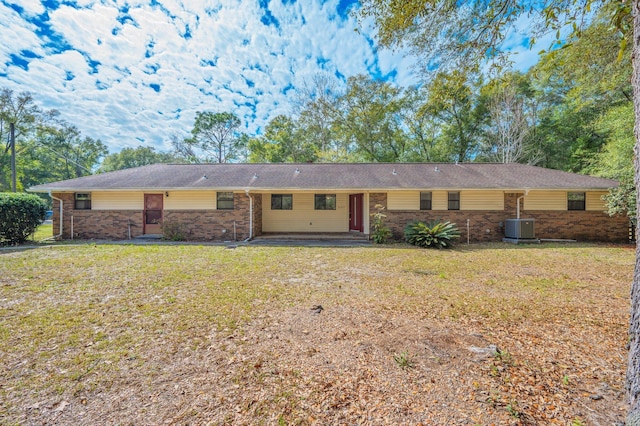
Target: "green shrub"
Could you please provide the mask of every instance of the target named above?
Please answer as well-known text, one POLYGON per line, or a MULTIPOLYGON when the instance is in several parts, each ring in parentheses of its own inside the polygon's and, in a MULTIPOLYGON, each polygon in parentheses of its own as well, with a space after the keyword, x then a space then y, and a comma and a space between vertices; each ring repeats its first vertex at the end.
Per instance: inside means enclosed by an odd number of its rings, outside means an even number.
POLYGON ((460 237, 460 233, 455 223, 447 222, 433 221, 428 223, 420 222, 412 222, 407 224, 404 230, 405 240, 410 244, 425 248, 446 248, 452 246, 453 242, 452 240, 460 237))
POLYGON ((36 195, 23 193, 0 193, 0 244, 7 245, 19 244, 25 241, 45 219, 46 211, 46 204, 41 198, 36 195))
POLYGON ((181 223, 177 222, 169 221, 164 221, 161 227, 163 234, 163 239, 171 241, 184 241, 188 239, 188 232, 185 225, 181 223))
POLYGON ((373 218, 373 232, 372 237, 373 241, 377 244, 382 244, 386 243, 388 239, 391 235, 391 231, 384 223, 386 216, 383 212, 385 208, 382 204, 376 204, 375 207, 377 211, 371 214, 373 218))

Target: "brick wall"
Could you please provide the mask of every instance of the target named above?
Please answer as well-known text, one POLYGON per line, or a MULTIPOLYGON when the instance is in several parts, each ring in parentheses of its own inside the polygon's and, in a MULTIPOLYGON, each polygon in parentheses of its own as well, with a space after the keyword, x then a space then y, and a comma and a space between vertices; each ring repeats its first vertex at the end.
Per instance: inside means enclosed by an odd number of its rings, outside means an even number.
MULTIPOLYGON (((61 238, 64 239, 71 239, 71 217, 74 210, 74 193, 52 193, 53 197, 62 199, 63 205, 63 232, 61 238)), ((53 227, 53 236, 60 234, 60 219, 59 215, 60 209, 60 202, 53 198, 53 215, 52 219, 53 227)))
MULTIPOLYGON (((71 221, 73 216, 73 228, 74 238, 83 239, 128 239, 130 234, 132 238, 143 234, 143 210, 74 210, 74 194, 52 194, 56 197, 63 199, 63 239, 71 239, 71 221)), ((164 210, 164 222, 171 221, 181 223, 184 227, 190 240, 234 240, 234 221, 237 240, 243 240, 249 236, 249 200, 245 193, 235 193, 234 198, 234 210, 164 210)), ((261 196, 257 193, 254 197, 254 236, 261 231, 261 196)), ((59 234, 59 203, 54 200, 54 235, 59 234)))
MULTIPOLYGON (((63 200, 63 228, 62 239, 72 239, 71 233, 73 228, 73 238, 82 239, 129 239, 129 232, 134 237, 142 234, 142 211, 120 210, 105 211, 85 210, 74 210, 74 193, 54 193, 53 196, 63 200)), ((53 235, 58 235, 60 231, 59 208, 59 201, 53 199, 53 235)))
POLYGON ((186 231, 189 240, 194 240, 205 241, 209 240, 218 241, 233 241, 235 234, 235 239, 239 241, 249 237, 249 200, 245 193, 234 193, 234 210, 164 210, 164 222, 176 222, 182 224, 186 231))
MULTIPOLYGON (((573 239, 581 241, 628 242, 629 220, 623 216, 609 217, 606 213, 594 211, 529 211, 521 210, 521 218, 535 218, 535 233, 537 238, 544 239, 573 239)), ((516 218, 517 199, 522 193, 506 193, 505 198, 505 211, 386 211, 386 224, 392 229, 394 239, 402 240, 404 227, 409 222, 417 220, 426 222, 433 220, 451 221, 457 224, 461 233, 460 241, 467 241, 467 235, 471 242, 482 242, 501 241, 504 236, 504 231, 503 227, 506 219, 516 218), (467 233, 467 219, 470 223, 467 233)), ((370 198, 370 211, 375 213, 375 204, 387 205, 386 193, 371 193, 370 198)))
MULTIPOLYGON (((605 213, 594 211, 521 211, 521 218, 534 218, 536 237, 544 239, 574 239, 581 241, 627 242, 629 227, 628 219, 622 216, 610 217, 605 213)), ((469 223, 469 240, 473 242, 501 241, 504 236, 504 229, 499 225, 508 219, 516 217, 516 200, 520 193, 507 193, 505 197, 505 211, 386 211, 386 223, 392 230, 394 239, 402 240, 404 226, 411 221, 449 220, 457 224, 461 232, 461 241, 467 241, 467 219, 469 223)), ((71 239, 71 218, 73 217, 73 238, 88 239, 125 239, 143 234, 143 212, 127 210, 99 211, 93 210, 74 210, 74 195, 55 193, 54 196, 63 200, 63 239, 71 239)), ((234 198, 234 210, 164 210, 164 220, 182 223, 188 232, 188 238, 194 240, 233 240, 235 221, 236 239, 243 240, 249 236, 249 200, 245 193, 235 193, 234 198)), ((262 194, 253 194, 253 237, 262 234, 262 194)), ((371 193, 369 197, 370 212, 375 212, 375 204, 387 205, 386 193, 371 193)), ((53 201, 53 235, 59 234, 59 202, 53 201)))
MULTIPOLYGON (((132 210, 112 210, 108 211, 82 210, 72 210, 74 239, 115 239, 113 240, 127 239, 142 235, 143 231, 143 212, 132 210)), ((70 232, 71 228, 66 230, 70 232)))
POLYGON ((253 236, 256 237, 262 235, 262 194, 252 194, 253 200, 254 200, 253 205, 253 236))

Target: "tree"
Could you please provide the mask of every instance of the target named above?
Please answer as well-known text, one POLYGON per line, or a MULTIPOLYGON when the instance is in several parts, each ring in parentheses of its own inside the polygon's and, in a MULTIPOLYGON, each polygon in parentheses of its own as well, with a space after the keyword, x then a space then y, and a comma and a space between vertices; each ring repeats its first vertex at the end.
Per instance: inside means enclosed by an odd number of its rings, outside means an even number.
POLYGON ((576 109, 581 109, 615 104, 632 101, 631 74, 631 51, 620 43, 626 44, 630 33, 623 35, 617 27, 611 24, 612 5, 608 5, 599 10, 592 23, 581 32, 579 38, 559 49, 552 50, 544 53, 530 75, 540 83, 564 97, 576 109))
POLYGON ((341 97, 340 109, 341 113, 335 125, 343 146, 363 161, 382 162, 394 162, 404 160, 409 142, 402 131, 402 113, 404 106, 401 90, 388 83, 374 80, 366 76, 360 75, 348 79, 346 93, 341 97))
MULTIPOLYGON (((526 13, 537 17, 538 24, 529 27, 543 31, 557 31, 566 24, 574 25, 574 36, 579 38, 581 31, 580 25, 589 15, 592 8, 601 7, 608 19, 624 36, 621 40, 622 48, 629 37, 632 41, 632 82, 635 119, 635 163, 634 178, 637 192, 640 185, 640 1, 629 2, 584 0, 551 0, 542 8, 537 8, 537 3, 510 0, 464 1, 453 2, 448 0, 362 0, 361 18, 373 18, 377 27, 377 37, 383 46, 397 46, 406 45, 422 57, 423 71, 429 71, 435 64, 446 62, 450 65, 480 64, 500 53, 500 45, 505 38, 506 32, 520 16, 526 13)), ((631 294, 631 316, 629 332, 629 358, 626 384, 629 401, 628 425, 640 425, 640 244, 637 249, 633 283, 631 294)), ((532 30, 533 42, 538 34, 532 30)))
POLYGON ((39 127, 35 135, 21 145, 19 158, 21 162, 22 184, 27 187, 50 181, 76 178, 92 174, 101 160, 108 152, 107 147, 99 140, 88 137, 83 137, 77 128, 63 121, 58 121, 57 123, 39 127))
POLYGON ((15 129, 17 178, 17 189, 21 191, 28 187, 50 181, 75 178, 92 173, 100 160, 108 151, 103 143, 90 137, 83 137, 78 129, 59 118, 59 112, 55 110, 43 111, 35 104, 35 100, 29 92, 23 92, 17 95, 9 89, 0 89, 0 145, 0 184, 0 191, 10 189, 10 156, 9 123, 15 123, 15 129))
POLYGON ((98 170, 100 173, 124 169, 159 163, 170 163, 178 160, 174 154, 167 152, 156 152, 153 147, 147 147, 142 146, 134 148, 124 148, 119 152, 106 155, 101 164, 98 170))
POLYGON ((633 103, 626 103, 620 106, 609 109, 597 122, 597 128, 606 136, 607 142, 602 150, 594 159, 589 171, 600 176, 620 181, 619 187, 611 189, 606 198, 609 214, 626 214, 633 222, 637 223, 636 197, 633 178, 633 149, 634 145, 633 124, 633 103))
POLYGON ((339 161, 348 155, 345 148, 341 146, 337 136, 335 123, 340 117, 339 105, 340 99, 343 95, 338 82, 335 77, 326 73, 315 74, 310 83, 305 81, 300 91, 294 101, 294 111, 298 116, 297 123, 298 137, 304 138, 305 142, 315 147, 315 160, 328 161, 339 161))
POLYGON ((10 122, 15 125, 15 137, 18 139, 32 131, 35 127, 36 121, 41 113, 40 109, 36 106, 32 95, 28 92, 23 92, 17 95, 10 89, 4 88, 0 90, 0 140, 5 141, 4 152, 8 152, 10 148, 9 129, 10 122))
POLYGON ((246 140, 240 137, 238 130, 241 124, 240 120, 235 114, 227 112, 218 113, 197 111, 194 127, 191 132, 191 137, 182 140, 175 138, 172 142, 176 153, 190 162, 205 162, 226 163, 237 159, 243 148, 239 142, 246 140))
POLYGON ((495 160, 502 163, 510 163, 519 162, 525 159, 528 154, 525 143, 531 128, 525 112, 522 99, 518 99, 514 87, 505 87, 491 102, 489 107, 492 126, 495 131, 493 137, 495 149, 492 153, 495 160))
MULTIPOLYGON (((447 0, 361 0, 361 7, 358 12, 360 23, 372 18, 376 29, 376 39, 382 47, 406 47, 413 54, 420 58, 420 69, 427 74, 444 69, 477 69, 488 61, 494 61, 501 64, 506 57, 501 45, 510 30, 514 29, 518 19, 524 15, 533 22, 528 26, 530 46, 534 44, 539 36, 555 31, 559 39, 562 27, 573 26, 573 36, 580 36, 582 29, 588 22, 592 11, 602 5, 610 5, 607 15, 613 23, 623 31, 630 30, 630 8, 627 2, 592 0, 550 0, 541 7, 539 3, 520 0, 453 1, 447 0)), ((556 47, 563 44, 562 40, 557 40, 556 47)))
POLYGON ((538 160, 538 149, 534 146, 533 136, 537 118, 537 106, 535 101, 530 98, 531 91, 528 82, 521 73, 509 73, 493 81, 482 89, 488 92, 488 108, 490 121, 487 128, 483 150, 483 157, 490 161, 503 163, 522 162, 534 165, 538 160))
POLYGON ((270 121, 267 125, 263 136, 251 139, 249 143, 249 162, 265 162, 272 163, 295 162, 302 162, 313 161, 315 158, 315 150, 313 145, 300 136, 295 122, 290 118, 283 115, 279 115, 270 121))
POLYGON ((620 50, 621 34, 611 23, 607 13, 611 7, 605 7, 599 11, 590 25, 581 32, 580 38, 562 48, 546 52, 528 74, 538 93, 539 124, 536 130, 540 151, 544 154, 540 165, 581 173, 588 169, 593 157, 602 150, 607 141, 607 136, 597 124, 599 119, 611 108, 624 104, 631 104, 631 60, 629 48, 620 50))
POLYGON ((428 99, 429 94, 427 85, 419 87, 410 87, 405 92, 405 100, 404 102, 407 107, 404 109, 403 120, 406 131, 407 137, 410 141, 411 149, 407 157, 407 161, 424 162, 442 162, 447 161, 448 155, 442 147, 437 136, 439 133, 439 124, 433 116, 427 113, 423 107, 424 99, 428 99))
POLYGON ((445 161, 454 161, 463 162, 471 160, 477 153, 487 115, 486 102, 479 92, 478 88, 471 83, 469 74, 459 71, 448 73, 442 72, 437 74, 429 85, 427 102, 421 107, 421 112, 430 116, 437 121, 439 130, 437 137, 439 142, 441 154, 445 161))
POLYGON ((11 153, 10 124, 13 123, 15 127, 14 133, 16 144, 35 129, 36 122, 41 113, 40 109, 35 104, 32 96, 29 92, 24 92, 17 95, 11 90, 4 88, 0 90, 0 140, 3 147, 0 153, 0 168, 3 172, 0 175, 0 190, 8 190, 12 188, 11 169, 11 153))

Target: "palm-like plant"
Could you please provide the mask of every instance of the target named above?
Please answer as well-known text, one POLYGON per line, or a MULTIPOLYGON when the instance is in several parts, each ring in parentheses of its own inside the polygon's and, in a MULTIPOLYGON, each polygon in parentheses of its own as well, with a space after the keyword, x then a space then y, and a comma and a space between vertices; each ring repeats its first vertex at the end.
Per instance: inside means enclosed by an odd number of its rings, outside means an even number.
POLYGON ((426 223, 422 222, 411 222, 406 225, 404 231, 405 239, 408 243, 419 247, 426 248, 430 247, 439 249, 451 247, 453 244, 453 240, 460 237, 460 233, 455 223, 435 221, 426 223))

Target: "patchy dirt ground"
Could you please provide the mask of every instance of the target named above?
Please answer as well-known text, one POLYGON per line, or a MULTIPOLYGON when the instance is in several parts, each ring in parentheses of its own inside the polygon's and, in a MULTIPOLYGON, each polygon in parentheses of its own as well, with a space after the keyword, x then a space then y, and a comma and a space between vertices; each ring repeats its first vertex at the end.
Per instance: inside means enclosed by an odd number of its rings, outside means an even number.
POLYGON ((396 317, 391 313, 378 314, 361 307, 331 306, 318 313, 305 306, 278 313, 269 313, 233 333, 214 332, 207 348, 159 348, 142 376, 134 360, 123 362, 118 375, 109 385, 65 398, 58 397, 27 407, 25 419, 28 423, 79 424, 122 423, 127 424, 358 424, 362 425, 399 424, 427 425, 474 424, 571 424, 610 425, 623 422, 624 408, 620 358, 594 355, 581 339, 594 339, 562 326, 536 331, 539 335, 512 326, 509 330, 483 330, 480 324, 435 323, 418 318, 396 317), (549 342, 548 335, 553 335, 557 341, 549 342))
MULTIPOLYGON (((375 275, 380 281, 390 271, 369 251, 357 260, 360 267, 338 266, 327 251, 269 253, 282 266, 297 259, 310 266, 287 278, 274 271, 264 273, 265 282, 283 282, 299 296, 275 300, 254 300, 250 316, 233 328, 176 321, 168 314, 160 319, 162 327, 151 326, 141 318, 125 325, 112 321, 111 329, 139 327, 147 340, 130 343, 114 357, 98 352, 77 375, 49 389, 33 389, 25 384, 30 375, 55 378, 58 367, 49 355, 57 349, 40 346, 19 356, 5 352, 0 390, 5 401, 0 422, 7 424, 223 424, 466 425, 622 425, 625 411, 624 392, 625 347, 628 282, 631 273, 619 267, 632 267, 632 255, 626 250, 602 253, 603 247, 573 253, 567 258, 597 264, 597 272, 582 265, 548 262, 549 275, 565 271, 566 276, 557 282, 536 282, 533 293, 517 293, 522 285, 505 290, 503 270, 486 271, 482 279, 467 274, 456 291, 435 288, 439 280, 456 273, 430 263, 431 270, 421 266, 424 259, 398 265, 400 272, 382 290, 362 284, 363 276, 375 275)), ((544 279, 544 252, 539 260, 509 273, 512 277, 544 279)), ((96 338, 82 343, 83 350, 57 353, 56 357, 89 356, 96 338)), ((488 252, 458 253, 462 262, 489 256, 488 252)), ((393 256, 415 256, 414 250, 393 256)), ((5 296, 3 308, 11 315, 5 296)), ((109 319, 109 308, 102 315, 109 319)))

